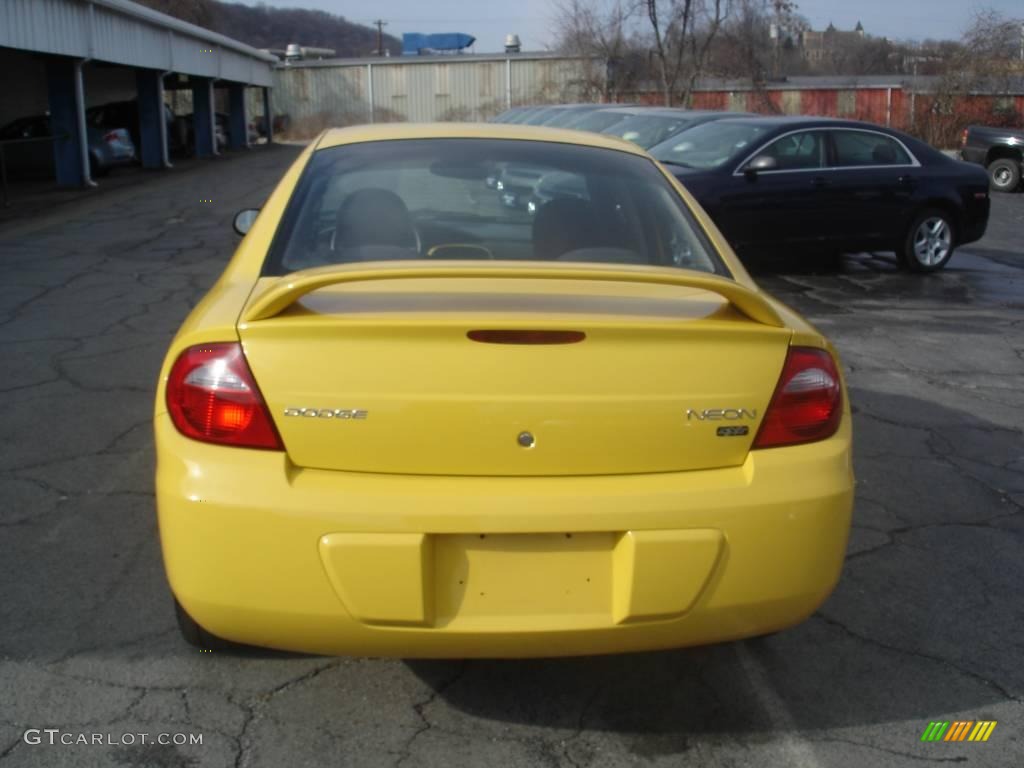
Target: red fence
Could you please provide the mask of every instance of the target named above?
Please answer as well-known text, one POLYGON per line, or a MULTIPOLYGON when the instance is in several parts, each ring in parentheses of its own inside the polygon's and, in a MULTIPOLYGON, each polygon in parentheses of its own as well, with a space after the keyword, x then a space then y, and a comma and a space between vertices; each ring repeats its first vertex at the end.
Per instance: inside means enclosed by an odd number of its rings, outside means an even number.
MULTIPOLYGON (((970 123, 1014 122, 1019 125, 1024 116, 1024 94, 1004 96, 974 95, 957 97, 951 109, 934 110, 935 98, 931 93, 914 91, 901 85, 873 86, 783 89, 777 86, 763 89, 725 90, 700 90, 693 93, 691 106, 696 109, 743 111, 765 114, 786 114, 833 117, 863 120, 919 134, 935 144, 952 146, 960 130, 970 123)), ((653 104, 662 103, 658 93, 630 94, 630 100, 653 104)))

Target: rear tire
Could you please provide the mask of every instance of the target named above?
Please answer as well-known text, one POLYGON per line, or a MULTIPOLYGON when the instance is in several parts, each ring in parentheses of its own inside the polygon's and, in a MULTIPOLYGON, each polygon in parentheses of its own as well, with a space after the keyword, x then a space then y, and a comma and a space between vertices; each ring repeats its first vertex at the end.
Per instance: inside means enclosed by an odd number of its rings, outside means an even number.
POLYGON ((1010 158, 1003 158, 995 161, 988 166, 990 188, 995 191, 1004 192, 1015 192, 1021 184, 1021 162, 1010 158))
POLYGON ((184 640, 191 645, 204 651, 223 650, 230 650, 241 646, 222 639, 210 633, 200 626, 184 609, 175 598, 174 603, 177 621, 180 632, 184 640))
POLYGON ((950 216, 940 209, 926 209, 913 218, 897 251, 900 262, 907 270, 922 273, 934 272, 943 269, 951 258, 955 249, 955 233, 950 216))

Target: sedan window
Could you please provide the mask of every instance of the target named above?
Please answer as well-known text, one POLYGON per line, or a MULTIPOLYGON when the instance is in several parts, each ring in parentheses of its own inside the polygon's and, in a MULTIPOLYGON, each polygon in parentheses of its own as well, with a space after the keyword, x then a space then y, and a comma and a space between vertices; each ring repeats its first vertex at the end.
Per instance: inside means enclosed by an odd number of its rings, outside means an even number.
POLYGON ((864 131, 841 130, 833 132, 833 137, 836 156, 835 166, 845 167, 898 165, 912 165, 912 159, 899 142, 892 138, 882 134, 864 131))
POLYGON ((800 170, 822 168, 826 166, 826 141, 824 131, 804 131, 784 136, 757 153, 757 157, 769 156, 777 161, 777 170, 800 170))

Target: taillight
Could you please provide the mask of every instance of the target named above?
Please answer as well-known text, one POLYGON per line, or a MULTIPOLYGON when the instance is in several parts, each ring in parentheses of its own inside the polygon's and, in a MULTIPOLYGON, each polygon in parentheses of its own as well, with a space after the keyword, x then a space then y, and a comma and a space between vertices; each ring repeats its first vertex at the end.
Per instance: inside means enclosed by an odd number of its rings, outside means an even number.
POLYGON ((752 448, 766 448, 805 443, 826 439, 837 431, 842 415, 842 394, 839 374, 832 356, 826 351, 814 348, 790 347, 781 376, 752 448))
POLYGON ((960 139, 960 144, 961 148, 965 147, 967 143, 968 135, 968 129, 964 129, 961 134, 960 139))
POLYGON ((172 367, 167 383, 166 400, 172 421, 183 435, 199 441, 242 447, 283 451, 283 445, 249 368, 240 343, 215 343, 192 347, 182 352, 172 367))

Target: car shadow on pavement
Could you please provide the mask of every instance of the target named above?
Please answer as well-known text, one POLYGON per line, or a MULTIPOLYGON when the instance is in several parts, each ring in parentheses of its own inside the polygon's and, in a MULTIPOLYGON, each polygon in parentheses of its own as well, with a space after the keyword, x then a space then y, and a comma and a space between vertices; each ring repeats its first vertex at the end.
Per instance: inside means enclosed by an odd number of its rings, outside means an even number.
POLYGON ((972 244, 968 246, 971 253, 1007 267, 1019 268, 1024 266, 1024 254, 1019 250, 1015 251, 988 247, 984 247, 972 244))
POLYGON ((744 253, 741 258, 743 265, 754 278, 772 275, 832 275, 865 272, 899 272, 901 268, 894 253, 870 253, 844 254, 828 251, 820 252, 805 251, 765 253, 744 253))
POLYGON ((768 637, 692 649, 598 657, 526 660, 406 661, 408 668, 451 707, 477 718, 581 732, 594 730, 618 733, 632 752, 642 757, 681 752, 698 735, 732 736, 795 730, 821 741, 831 740, 828 732, 853 727, 899 723, 893 738, 910 750, 930 719, 951 719, 955 712, 976 719, 997 719, 992 708, 1019 698, 1024 690, 1024 671, 1017 662, 1024 656, 1024 615, 1019 610, 1019 586, 1024 580, 1022 557, 1024 473, 1006 465, 1020 451, 1021 430, 991 423, 930 401, 864 389, 853 389, 858 491, 847 561, 838 589, 814 616, 799 626, 768 637))

